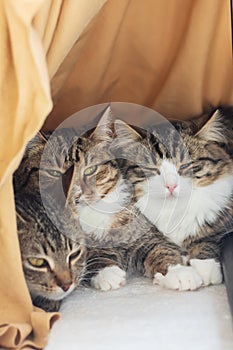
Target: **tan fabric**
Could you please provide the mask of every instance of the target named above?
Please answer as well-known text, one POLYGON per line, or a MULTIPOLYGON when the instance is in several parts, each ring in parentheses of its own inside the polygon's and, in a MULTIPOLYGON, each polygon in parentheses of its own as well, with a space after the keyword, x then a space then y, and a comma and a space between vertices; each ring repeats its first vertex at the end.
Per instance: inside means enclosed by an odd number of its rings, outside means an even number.
POLYGON ((33 308, 21 267, 20 255, 17 237, 12 186, 12 174, 20 160, 24 146, 41 126, 52 107, 49 79, 55 72, 84 28, 105 1, 101 0, 70 0, 66 1, 54 0, 0 0, 0 7, 0 112, 0 234, 0 348, 21 349, 42 349, 46 343, 48 333, 54 322, 59 318, 58 314, 48 314, 38 309, 33 308), (48 60, 47 68, 46 55, 48 60))
POLYGON ((230 4, 230 0, 165 0, 109 0, 98 15, 85 30, 51 81, 55 106, 50 116, 46 121, 45 128, 52 129, 68 116, 86 107, 104 102, 115 101, 123 101, 141 104, 152 108, 170 118, 183 118, 201 113, 208 104, 233 103, 233 67, 232 62, 230 4))
POLYGON ((46 122, 45 128, 54 128, 65 118, 85 107, 104 102, 115 101, 133 102, 151 107, 171 118, 183 118, 201 113, 208 104, 233 103, 232 62, 230 27, 230 0, 108 0, 100 11, 105 0, 0 0, 0 7, 0 137, 0 331, 0 348, 28 349, 32 348, 41 349, 46 345, 48 331, 59 316, 55 314, 48 314, 32 306, 21 268, 19 248, 17 239, 12 188, 12 173, 19 163, 25 144, 40 129, 52 107, 50 92, 51 87, 54 108, 46 122))

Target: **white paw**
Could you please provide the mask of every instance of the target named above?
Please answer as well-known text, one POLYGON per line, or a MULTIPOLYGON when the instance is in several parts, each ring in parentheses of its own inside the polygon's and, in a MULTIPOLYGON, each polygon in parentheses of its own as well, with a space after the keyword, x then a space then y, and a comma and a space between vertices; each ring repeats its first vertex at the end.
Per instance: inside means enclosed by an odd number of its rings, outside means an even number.
POLYGON ((201 277, 203 281, 203 285, 206 286, 211 285, 218 284, 222 283, 223 275, 222 277, 221 266, 219 262, 215 261, 215 259, 191 259, 190 261, 190 265, 196 270, 201 277))
POLYGON ((158 284, 164 288, 182 291, 191 290, 195 290, 199 288, 202 284, 202 280, 201 278, 194 268, 190 266, 184 266, 179 264, 174 266, 170 266, 166 275, 162 275, 161 273, 157 273, 155 274, 153 283, 158 284))
POLYGON ((106 267, 99 271, 98 274, 91 279, 91 284, 94 288, 99 289, 103 291, 107 291, 113 289, 117 289, 125 285, 126 281, 126 274, 124 270, 115 265, 107 267, 106 267))

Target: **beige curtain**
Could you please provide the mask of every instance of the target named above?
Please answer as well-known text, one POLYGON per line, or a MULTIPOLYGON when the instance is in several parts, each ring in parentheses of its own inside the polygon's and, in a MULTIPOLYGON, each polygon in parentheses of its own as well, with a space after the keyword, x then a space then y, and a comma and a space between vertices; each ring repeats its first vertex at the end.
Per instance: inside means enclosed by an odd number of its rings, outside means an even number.
POLYGON ((87 24, 105 2, 105 0, 0 0, 0 100, 0 240, 0 348, 7 349, 41 349, 45 346, 49 330, 58 318, 58 314, 48 314, 33 307, 24 279, 21 267, 19 248, 17 239, 12 186, 12 174, 19 162, 25 145, 28 141, 42 125, 52 106, 50 91, 50 81, 87 24))
POLYGON ((48 314, 32 306, 21 267, 15 220, 12 186, 12 174, 19 163, 26 143, 40 128, 53 129, 74 112, 95 104, 112 101, 131 102, 151 107, 169 118, 187 118, 200 113, 210 105, 233 104, 233 74, 231 38, 230 0, 60 0, 0 0, 0 110, 0 288, 0 349, 41 349, 46 345, 48 331, 59 317, 59 314, 48 314))

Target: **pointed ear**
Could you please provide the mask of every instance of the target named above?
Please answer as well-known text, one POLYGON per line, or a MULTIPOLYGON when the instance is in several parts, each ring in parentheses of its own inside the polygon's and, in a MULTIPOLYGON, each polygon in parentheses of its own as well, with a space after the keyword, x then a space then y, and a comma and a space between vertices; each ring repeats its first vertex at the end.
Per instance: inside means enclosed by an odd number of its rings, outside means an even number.
POLYGON ((130 142, 134 141, 134 142, 139 140, 142 138, 133 128, 123 121, 119 119, 117 119, 114 124, 115 126, 115 131, 118 139, 125 140, 125 142, 132 141, 130 142))
POLYGON ((114 134, 114 127, 112 113, 110 105, 105 111, 96 127, 94 131, 91 135, 90 138, 96 141, 103 142, 110 142, 113 140, 114 134))
POLYGON ((222 116, 218 108, 212 115, 209 119, 204 125, 196 134, 195 136, 197 136, 202 139, 207 141, 224 142, 226 141, 224 134, 224 125, 222 121, 222 116))
POLYGON ((39 131, 28 143, 26 147, 27 150, 29 150, 38 146, 45 145, 48 140, 45 135, 45 134, 39 131))

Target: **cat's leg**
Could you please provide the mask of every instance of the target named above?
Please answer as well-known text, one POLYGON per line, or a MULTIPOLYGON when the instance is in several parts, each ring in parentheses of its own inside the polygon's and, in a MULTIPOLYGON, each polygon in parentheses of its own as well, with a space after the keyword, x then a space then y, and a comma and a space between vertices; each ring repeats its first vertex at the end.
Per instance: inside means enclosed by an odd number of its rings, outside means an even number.
POLYGON ((182 291, 187 290, 194 290, 199 288, 202 284, 202 280, 195 268, 191 266, 186 266, 186 258, 183 251, 179 247, 172 243, 167 241, 163 238, 162 240, 156 242, 156 244, 150 249, 146 255, 144 262, 145 274, 148 277, 153 278, 153 283, 159 285, 164 288, 178 290, 182 291))
POLYGON ((208 237, 195 241, 190 242, 186 247, 188 251, 190 259, 189 260, 189 264, 198 272, 202 279, 204 286, 213 285, 222 283, 223 278, 221 265, 219 260, 220 254, 220 244, 214 236, 212 237, 208 237))
POLYGON ((93 288, 105 291, 118 289, 126 284, 126 272, 123 266, 123 258, 121 254, 114 249, 104 249, 98 250, 94 249, 89 251, 87 262, 87 269, 86 280, 93 288))
POLYGON ((113 290, 118 289, 126 284, 126 272, 122 269, 116 265, 111 265, 113 266, 108 266, 101 269, 99 271, 96 275, 92 277, 91 282, 91 286, 97 289, 104 291, 113 290))

